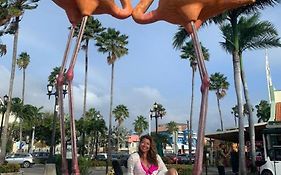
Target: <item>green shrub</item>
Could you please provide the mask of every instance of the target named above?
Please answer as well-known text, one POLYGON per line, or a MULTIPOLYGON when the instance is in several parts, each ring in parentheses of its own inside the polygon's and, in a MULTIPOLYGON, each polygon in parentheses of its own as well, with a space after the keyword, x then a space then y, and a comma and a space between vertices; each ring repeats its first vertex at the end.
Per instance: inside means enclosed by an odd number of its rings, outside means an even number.
POLYGON ((106 161, 102 161, 92 160, 92 166, 95 167, 106 166, 106 161))
POLYGON ((168 169, 173 168, 175 168, 177 171, 179 175, 191 175, 192 173, 192 165, 178 164, 168 164, 166 165, 168 169))
POLYGON ((2 164, 4 165, 0 165, 0 173, 6 173, 19 172, 20 168, 20 165, 18 164, 2 164))
POLYGON ((83 175, 88 175, 89 173, 89 168, 90 168, 92 163, 90 159, 83 157, 79 157, 78 162, 79 162, 79 166, 80 174, 83 175))
MULTIPOLYGON (((85 157, 80 157, 78 158, 78 162, 80 173, 81 175, 85 175, 89 174, 88 171, 89 169, 92 165, 92 161, 89 159, 85 157)), ((57 175, 61 175, 61 166, 62 164, 61 159, 61 155, 56 155, 55 159, 56 169, 57 175)), ((72 170, 72 159, 67 159, 68 169, 68 173, 71 174, 72 170)))

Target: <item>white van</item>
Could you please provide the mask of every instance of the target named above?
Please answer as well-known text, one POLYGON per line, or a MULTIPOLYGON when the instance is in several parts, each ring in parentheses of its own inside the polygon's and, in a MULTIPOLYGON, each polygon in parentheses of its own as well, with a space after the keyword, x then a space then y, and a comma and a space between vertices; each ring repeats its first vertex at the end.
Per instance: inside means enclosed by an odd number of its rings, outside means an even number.
POLYGON ((263 136, 264 156, 264 160, 260 161, 260 164, 259 171, 261 175, 281 175, 281 127, 280 123, 269 123, 263 131, 263 136))
POLYGON ((268 154, 266 158, 265 159, 265 164, 264 164, 260 167, 260 171, 261 175, 280 175, 281 173, 281 146, 273 146, 268 152, 268 154))

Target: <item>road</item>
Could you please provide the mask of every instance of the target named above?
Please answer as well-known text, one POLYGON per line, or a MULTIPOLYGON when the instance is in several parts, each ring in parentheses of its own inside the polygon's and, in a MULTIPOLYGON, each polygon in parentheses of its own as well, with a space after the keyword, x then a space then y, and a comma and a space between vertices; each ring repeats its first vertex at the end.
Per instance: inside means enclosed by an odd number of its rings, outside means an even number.
POLYGON ((29 168, 21 168, 20 170, 25 173, 22 174, 27 175, 43 175, 44 173, 44 164, 36 164, 31 167, 29 168))

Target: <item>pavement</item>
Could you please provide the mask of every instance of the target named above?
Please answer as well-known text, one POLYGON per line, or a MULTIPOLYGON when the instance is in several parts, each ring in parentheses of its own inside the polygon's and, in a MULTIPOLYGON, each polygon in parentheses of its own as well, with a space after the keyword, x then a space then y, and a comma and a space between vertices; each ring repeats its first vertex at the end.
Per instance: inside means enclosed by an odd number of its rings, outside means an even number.
MULTIPOLYGON (((22 171, 24 175, 44 175, 44 169, 45 165, 41 164, 37 164, 30 168, 22 168, 21 171, 22 171)), ((90 170, 89 175, 104 175, 106 174, 105 167, 91 167, 90 170)), ((208 167, 207 168, 207 172, 205 167, 203 167, 203 171, 202 175, 218 175, 218 172, 216 167, 212 167, 210 166, 208 167)), ((226 175, 232 175, 231 168, 229 167, 225 167, 226 175)), ((127 168, 126 168, 122 166, 122 169, 124 173, 124 175, 127 175, 127 168)))
MULTIPOLYGON (((218 172, 217 167, 207 167, 207 171, 206 172, 206 168, 204 167, 202 175, 218 175, 218 172)), ((90 175, 105 175, 105 167, 99 167, 95 168, 92 168, 90 171, 90 175)), ((231 167, 226 167, 225 169, 226 175, 233 175, 232 172, 231 167)), ((127 169, 124 167, 122 167, 122 169, 124 173, 124 175, 127 175, 127 169)))

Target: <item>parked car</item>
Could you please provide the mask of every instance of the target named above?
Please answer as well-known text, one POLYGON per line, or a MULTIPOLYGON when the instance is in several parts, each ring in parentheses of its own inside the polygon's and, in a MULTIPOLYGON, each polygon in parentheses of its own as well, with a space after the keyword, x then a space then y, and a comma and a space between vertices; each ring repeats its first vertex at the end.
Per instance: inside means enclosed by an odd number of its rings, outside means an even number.
POLYGON ((107 159, 107 153, 98 153, 97 156, 93 156, 92 159, 95 160, 102 161, 106 161, 107 159))
POLYGON ((20 164, 22 167, 27 168, 31 166, 35 163, 34 159, 32 155, 28 153, 14 153, 16 154, 12 154, 5 157, 5 163, 12 164, 20 164))
POLYGON ((164 155, 164 156, 167 161, 166 163, 171 164, 176 164, 178 159, 177 160, 177 155, 173 153, 168 153, 164 155))
POLYGON ((122 154, 121 157, 120 161, 120 165, 126 167, 127 168, 128 167, 127 164, 128 159, 130 155, 131 154, 122 154))
POLYGON ((49 157, 49 152, 33 152, 32 155, 36 163, 46 163, 49 157))
POLYGON ((177 155, 177 163, 180 164, 188 164, 189 160, 189 158, 187 154, 181 154, 177 155))

